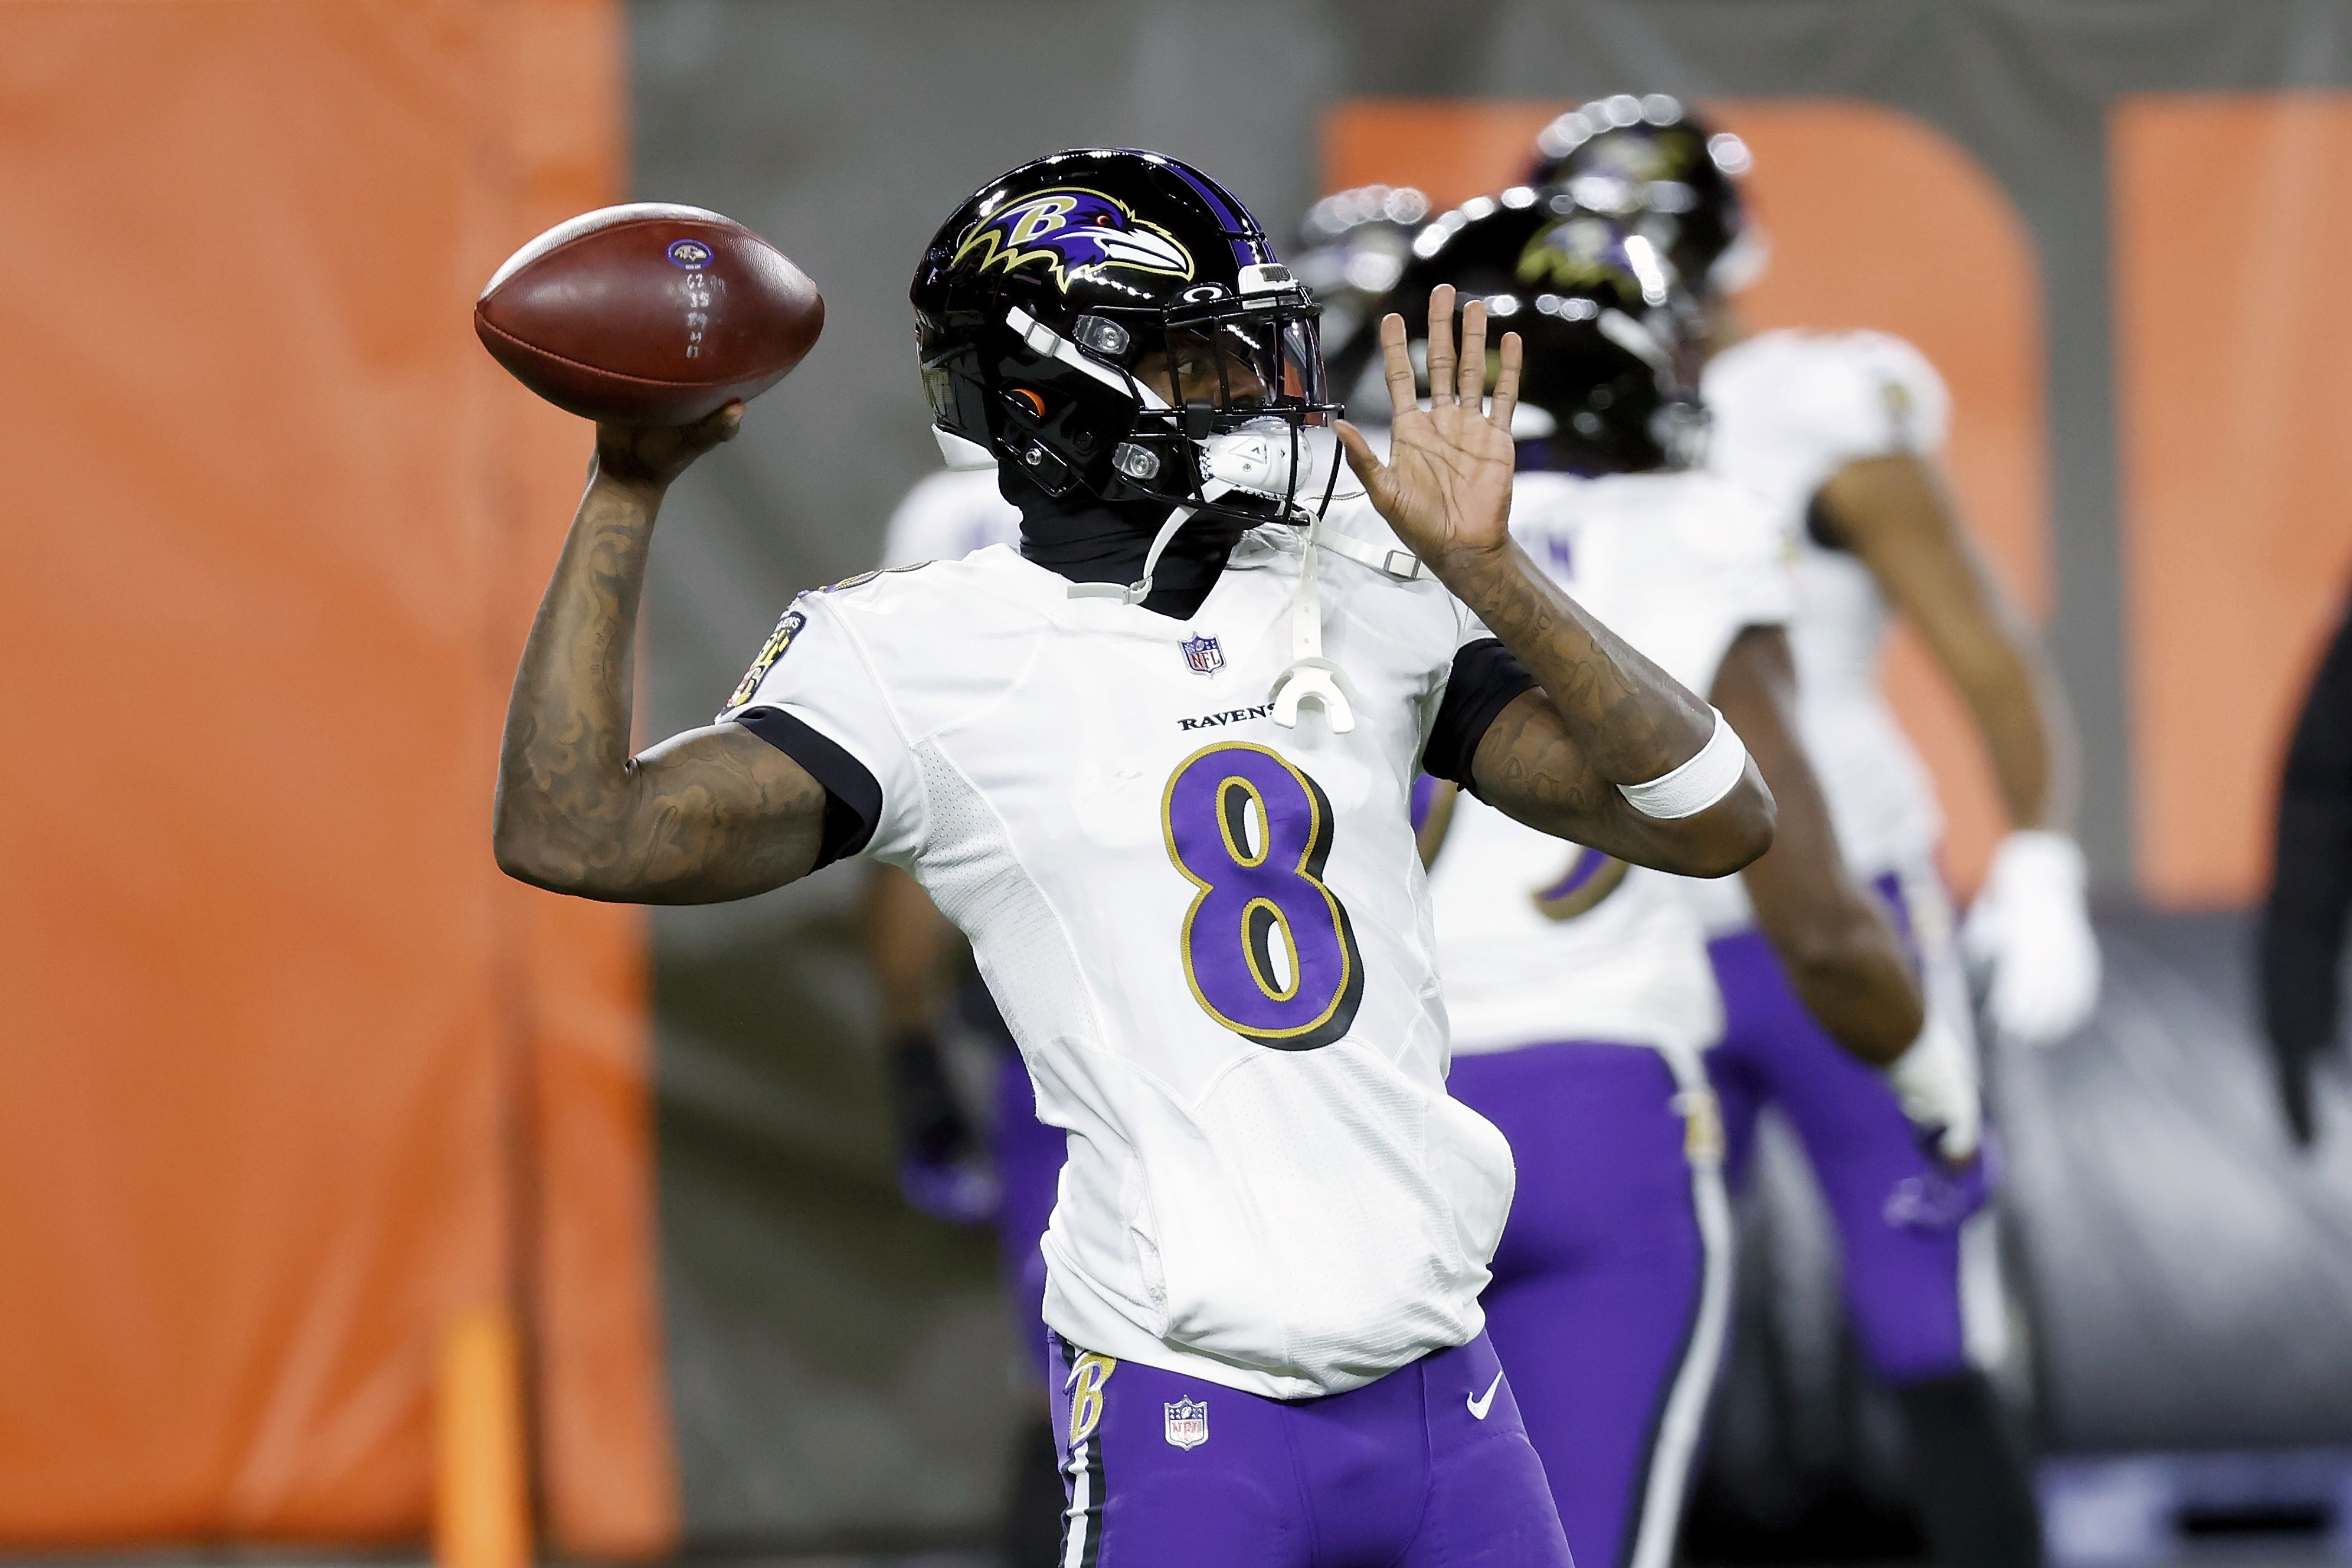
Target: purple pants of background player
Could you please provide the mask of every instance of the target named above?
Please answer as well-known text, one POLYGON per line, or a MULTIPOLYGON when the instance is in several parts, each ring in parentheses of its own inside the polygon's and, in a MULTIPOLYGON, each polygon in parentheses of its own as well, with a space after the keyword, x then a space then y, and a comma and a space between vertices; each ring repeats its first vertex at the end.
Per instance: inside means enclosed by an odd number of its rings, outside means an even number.
POLYGON ((1448 1088, 1506 1133, 1518 1166, 1517 1190, 1484 1301, 1489 1334, 1510 1376, 1529 1437, 1545 1465, 1570 1547, 1586 1568, 1661 1568, 1669 1562, 1723 1344, 1730 1291, 1731 1226, 1719 1173, 1719 1133, 1700 1070, 1643 1047, 1568 1041, 1454 1058, 1448 1088))
MULTIPOLYGON (((1982 1198, 1941 1206, 1943 1223, 1918 1223, 1917 1215, 1937 1209, 1934 1192, 1946 1179, 1880 1075, 1842 1051, 1804 1009, 1765 937, 1750 930, 1717 940, 1709 949, 1727 1013, 1727 1034, 1706 1060, 1721 1102, 1727 1134, 1727 1169, 1737 1186, 1752 1155, 1757 1117, 1767 1102, 1780 1105, 1801 1142, 1840 1236, 1847 1316, 1868 1363, 1887 1382, 1901 1385, 1965 1372, 1971 1366, 1963 1299, 1964 1221, 1982 1198)), ((1931 937, 1920 956, 1931 1007, 1962 1009, 1958 1026, 1967 1028, 1965 996, 1949 950, 1931 937)), ((1910 886, 1889 875, 1874 883, 1908 936, 1922 898, 1941 910, 1940 887, 1910 886)), ((1969 1260, 1990 1274, 1990 1250, 1978 1246, 1969 1260)), ((1977 1294, 1998 1293, 1997 1282, 1979 1281, 1977 1294)))
POLYGON ((1060 1563, 1066 1568, 1573 1568, 1544 1475, 1494 1349, 1483 1335, 1464 1346, 1432 1354, 1360 1389, 1311 1400, 1278 1401, 1132 1362, 1115 1362, 1056 1343, 1063 1369, 1053 1392, 1068 1501, 1060 1563))

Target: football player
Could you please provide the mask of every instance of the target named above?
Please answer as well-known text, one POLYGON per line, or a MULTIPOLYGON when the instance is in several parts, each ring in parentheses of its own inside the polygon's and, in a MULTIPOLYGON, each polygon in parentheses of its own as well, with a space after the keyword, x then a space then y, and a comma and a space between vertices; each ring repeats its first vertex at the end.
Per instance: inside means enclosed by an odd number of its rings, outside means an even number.
MULTIPOLYGON (((940 989, 950 942, 945 920, 904 872, 877 865, 866 904, 866 946, 882 992, 903 1194, 912 1205, 954 1223, 972 1223, 996 1216, 1001 1203, 1034 1215, 1041 1233, 1057 1158, 1046 1168, 1044 1208, 1002 1189, 1003 1165, 1034 1172, 1038 1166, 1024 1147, 1000 1148, 987 1158, 940 1057, 933 1029, 945 1003, 940 989)), ((1363 402, 1381 400, 1375 307, 1388 297, 1401 277, 1412 237, 1431 211, 1427 197, 1415 188, 1378 184, 1339 191, 1318 200, 1304 218, 1290 270, 1321 309, 1318 336, 1335 345, 1333 366, 1347 365, 1349 383, 1362 382, 1363 402)), ((992 545, 1018 546, 1022 512, 1003 496, 992 453, 963 453, 912 487, 888 522, 879 569, 886 570, 961 558, 992 545)), ((992 1036, 1002 1029, 983 987, 960 988, 953 1008, 975 1031, 992 1036)), ((1024 1102, 1028 1082, 1006 1036, 1010 1065, 997 1107, 1003 1113, 1024 1102)), ((1027 1138, 1027 1128, 1009 1130, 1001 1117, 993 1125, 997 1137, 1027 1138)), ((1018 1239, 1008 1239, 1008 1266, 1028 1250, 1018 1239)), ((1042 1297, 1041 1264, 1020 1270, 1034 1280, 1042 1297)), ((1024 1330, 1036 1314, 1015 1314, 1024 1330)))
MULTIPOLYGON (((1045 1263, 1040 1248, 1065 1152, 1063 1134, 1036 1119, 1027 1071, 984 986, 973 976, 944 997, 942 978, 960 943, 936 907, 907 872, 877 863, 869 890, 864 936, 882 998, 901 1190, 911 1205, 955 1224, 995 1222, 1016 1335, 1035 1355, 1043 1396, 1045 1263), (942 1014, 951 1011, 964 1029, 1004 1047, 984 1144, 943 1061, 938 1032, 942 1014)), ((1303 221, 1291 270, 1319 308, 1318 338, 1343 346, 1334 360, 1375 403, 1386 397, 1378 377, 1377 306, 1394 288, 1430 203, 1418 189, 1374 185, 1336 192, 1314 204, 1303 221)), ((993 453, 918 481, 886 528, 882 570, 959 559, 992 545, 1019 546, 1021 513, 1001 492, 993 453)), ((1031 1534, 1039 1517, 1031 1457, 1041 1450, 1024 1431, 1016 1443, 1015 1469, 1000 1553, 1008 1562, 1042 1561, 1031 1534)), ((1043 1446, 1045 1481, 1059 1490, 1050 1430, 1043 1446)), ((1049 1526, 1058 1518, 1058 1500, 1041 1514, 1049 1526)))
MULTIPOLYGON (((1844 853, 1895 908, 1920 956, 1931 1009, 1975 1062, 1965 982, 1935 855, 1941 826, 1929 780, 1878 689, 1881 645, 1891 612, 1908 619, 1969 705, 2013 821, 1959 940, 1990 972, 1988 1017, 2011 1038, 2046 1043, 2078 1027, 2096 1002, 2099 955, 2087 916, 2083 858, 2071 835, 2076 796, 2072 722, 2029 622, 2000 591, 1955 515, 1935 462, 1948 413, 1944 386, 1916 350, 1883 333, 1771 331, 1741 340, 1730 297, 1760 270, 1765 250, 1737 187, 1750 161, 1745 146, 1664 95, 1605 99, 1562 116, 1541 133, 1539 178, 1624 217, 1696 285, 1711 355, 1701 385, 1713 419, 1709 465, 1762 495, 1785 522, 1798 556, 1794 645, 1801 727, 1820 768, 1844 853)), ((1924 1521, 1939 1560, 1949 1564, 2031 1563, 2040 1553, 2032 1494, 1982 1369, 2000 1354, 2001 1300, 1980 1170, 1958 1184, 1915 1143, 1884 1085, 1835 1051, 1789 982, 1803 976, 1774 956, 1730 887, 1709 893, 1715 967, 1728 1013, 1726 1041, 1708 1060, 1727 1112, 1733 1169, 1743 1166, 1759 1103, 1777 1101, 1801 1139, 1841 1233, 1844 1302, 1864 1354, 1903 1407, 1924 1521)))
POLYGON ((1021 548, 854 580, 796 599, 717 721, 630 756, 627 649, 659 499, 695 457, 735 431, 740 406, 681 431, 600 426, 596 466, 524 652, 506 727, 494 848, 511 875, 583 897, 700 903, 753 895, 856 854, 905 868, 966 936, 1028 1063, 1040 1114, 1069 1145, 1043 1249, 1069 1498, 1065 1563, 1568 1564, 1568 1548, 1477 1307, 1513 1186, 1503 1135, 1444 1092, 1445 1030, 1406 797, 1417 766, 1467 786, 1523 821, 1633 862, 1695 875, 1729 875, 1769 846, 1771 797, 1721 716, 1607 631, 1533 566, 1507 537, 1518 341, 1506 337, 1491 413, 1481 408, 1486 315, 1465 311, 1457 365, 1450 292, 1432 300, 1431 407, 1419 409, 1401 320, 1381 328, 1395 418, 1386 463, 1325 401, 1314 309, 1241 203, 1198 170, 1150 152, 1080 150, 1021 166, 973 193, 933 237, 912 286, 922 373, 944 445, 993 453, 1023 517, 1021 548), (1316 515, 1339 486, 1334 429, 1372 503, 1339 523, 1316 515))
MULTIPOLYGON (((1662 1568, 1670 1561, 1730 1306, 1731 1221, 1720 1170, 1723 1137, 1702 1057, 1722 1027, 1703 925, 1674 877, 1547 840, 1475 798, 1454 803, 1431 874, 1454 1051, 1452 1092, 1501 1127, 1512 1144, 1521 1182, 1482 1304, 1579 1562, 1662 1568)), ((1902 944, 1883 908, 1845 868, 1794 725, 1787 623, 1793 591, 1784 537, 1769 511, 1742 487, 1696 466, 1704 428, 1688 334, 1695 314, 1669 264, 1644 238, 1553 192, 1518 188, 1451 214, 1425 233, 1396 302, 1409 318, 1440 282, 1515 328, 1526 341, 1511 533, 1530 557, 1634 645, 1694 690, 1707 691, 1759 761, 1780 810, 1775 849, 1746 872, 1762 927, 1779 948, 1805 955, 1812 1003, 1828 1029, 1864 1058, 1882 1059, 1920 1033, 1924 1011, 1902 944)), ((1973 1117, 1972 1082, 1949 1079, 1946 1120, 1973 1117)), ((1895 1071, 1914 1073, 1937 1055, 1915 1045, 1895 1071)))

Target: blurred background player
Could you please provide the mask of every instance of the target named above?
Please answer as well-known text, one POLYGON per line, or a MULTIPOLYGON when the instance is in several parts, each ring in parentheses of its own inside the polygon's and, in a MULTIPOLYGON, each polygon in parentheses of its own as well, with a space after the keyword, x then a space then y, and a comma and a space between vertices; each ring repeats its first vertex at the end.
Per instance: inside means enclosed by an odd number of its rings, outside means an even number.
POLYGON ((1379 424, 1386 413, 1386 392, 1381 382, 1378 324, 1385 302, 1404 275, 1413 238, 1430 215, 1431 204, 1425 193, 1414 187, 1372 184, 1336 192, 1315 202, 1300 224, 1300 247, 1292 269, 1322 308, 1321 328, 1332 392, 1361 428, 1379 424))
MULTIPOLYGON (((1432 883, 1454 1051, 1450 1089, 1506 1131, 1519 1166, 1519 1186, 1484 1305, 1580 1562, 1660 1568, 1670 1561, 1731 1303, 1731 1218, 1721 1176, 1722 1132, 1702 1056, 1723 1025, 1703 926, 1675 878, 1546 840, 1472 796, 1433 812, 1432 883)), ((1775 848, 1746 872, 1765 931, 1779 946, 1814 955, 1821 1015, 1859 1058, 1885 1062, 1912 1044, 1924 1017, 1906 952, 1884 909, 1842 865, 1820 791, 1795 737, 1786 623, 1794 593, 1781 530, 1756 497, 1695 464, 1702 444, 1691 302, 1649 241, 1554 193, 1519 189, 1457 211, 1430 229, 1393 304, 1410 321, 1441 283, 1511 324, 1526 341, 1512 534, 1534 559, 1664 669, 1712 699, 1756 757, 1780 810, 1775 848)), ((1947 1076, 1949 1119, 1971 1120, 1973 1082, 1947 1076)), ((1931 1059, 1914 1048, 1898 1070, 1915 1073, 1931 1059)))
POLYGON ((2273 831, 2273 879, 2263 910, 2256 948, 2263 1028, 2273 1051, 2282 1113, 2291 1138, 2307 1149, 2319 1136, 2312 1072, 2323 1055, 2343 1055, 2339 1027, 2342 966, 2347 914, 2352 914, 2352 612, 2337 625, 2303 700, 2285 757, 2273 831))
MULTIPOLYGON (((1729 297, 1760 272, 1765 251, 1736 187, 1750 162, 1745 147, 1664 95, 1603 99, 1558 119, 1540 134, 1538 177, 1628 221, 1690 278, 1703 312, 1710 465, 1757 492, 1781 520, 1797 552, 1798 609, 1791 624, 1801 728, 1820 771, 1846 859, 1886 897, 1918 953, 1931 1011, 1958 1040, 1970 1032, 1966 982, 1935 857, 1941 825, 1928 778, 1879 692, 1880 653, 1890 611, 1907 618, 1963 695, 1991 759, 2014 829, 2001 843, 1958 944, 1989 972, 1987 1017, 2006 1036, 2044 1044, 2079 1027, 2096 1002, 2099 960, 2086 910, 2084 860, 2071 835, 2076 796, 2073 725, 2029 622, 2000 591, 1960 526, 1934 463, 1948 414, 1943 385, 1916 349, 1881 333, 1774 331, 1742 340, 1729 297)), ((1843 1058, 1801 1003, 1805 964, 1775 954, 1731 894, 1704 894, 1727 1014, 1726 1042, 1709 1060, 1725 1108, 1735 1180, 1748 1159, 1758 1110, 1775 1102, 1793 1124, 1839 1228, 1846 1312, 1868 1363, 1894 1390, 1903 1413, 1922 1520, 1940 1563, 1969 1565, 2038 1562, 2040 1539, 2030 1486, 1983 1369, 2000 1354, 1996 1244, 1975 1184, 1955 1184, 1915 1138, 1884 1084, 1843 1058)))

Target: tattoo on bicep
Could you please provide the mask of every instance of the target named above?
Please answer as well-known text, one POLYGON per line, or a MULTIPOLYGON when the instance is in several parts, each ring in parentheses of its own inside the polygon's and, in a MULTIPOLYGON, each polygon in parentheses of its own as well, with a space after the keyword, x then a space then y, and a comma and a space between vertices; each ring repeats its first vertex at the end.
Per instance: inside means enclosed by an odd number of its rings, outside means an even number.
POLYGON ((816 851, 826 799, 824 788, 795 765, 789 765, 754 737, 720 732, 632 770, 644 791, 632 818, 630 852, 648 882, 681 892, 709 894, 761 890, 806 873, 816 851))

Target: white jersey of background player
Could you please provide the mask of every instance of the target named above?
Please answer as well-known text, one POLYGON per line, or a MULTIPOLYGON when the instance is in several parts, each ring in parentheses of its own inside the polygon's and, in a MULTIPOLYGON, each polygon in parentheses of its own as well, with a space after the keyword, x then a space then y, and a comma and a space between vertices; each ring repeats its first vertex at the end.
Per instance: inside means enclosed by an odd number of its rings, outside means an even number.
MULTIPOLYGON (((1882 693, 1880 679, 1889 607, 1867 568, 1846 552, 1824 549, 1807 528, 1810 502, 1823 482, 1851 460, 1901 452, 1929 455, 1940 448, 1948 424, 1948 399, 1939 377, 1914 348, 1884 333, 1773 330, 1743 340, 1708 360, 1700 386, 1711 416, 1707 466, 1751 493, 1784 539, 1797 585, 1789 636, 1798 675, 1798 722, 1849 863, 1864 879, 1897 875, 1927 964, 1930 1003, 1961 1039, 1972 1036, 1965 985, 1948 937, 1952 920, 1934 860, 1943 828, 1930 778, 1882 693)), ((1737 929, 1750 918, 1738 885, 1727 883, 1693 888, 1693 899, 1711 930, 1737 929)))
MULTIPOLYGON (((1934 862, 1944 827, 1931 779, 1883 694, 1883 659, 1892 608, 1875 576, 1853 552, 1825 545, 1811 510, 1816 495, 1848 465, 1874 457, 1938 455, 1949 429, 1949 397, 1939 376, 1915 347, 1881 332, 1772 329, 1725 348, 1707 363, 1701 385, 1714 419, 1709 465, 1755 490, 1776 513, 1796 552, 1798 594, 1790 637, 1800 679, 1800 720, 1850 862, 1865 875, 1895 874, 1902 882, 1934 973, 1929 977, 1938 1009, 1960 1029, 1967 1012, 1964 985, 1937 935, 1950 921, 1934 862)), ((2058 834, 2030 829, 2005 840, 1970 922, 1969 948, 1997 964, 1991 1015, 2023 1039, 2043 1040, 2077 1023, 2096 995, 2098 956, 2084 915, 2080 853, 2058 834)), ((1702 896, 1719 911, 1724 894, 1709 888, 1702 896)))
MULTIPOLYGON (((1465 792, 1456 798, 1430 874, 1439 918, 1440 955, 1457 1053, 1508 1050, 1543 1040, 1588 1040, 1648 1045, 1688 1062, 1721 1031, 1721 1009, 1700 924, 1685 894, 1686 880, 1622 863, 1538 834, 1465 792)), ((1511 528, 1521 546, 1618 633, 1695 692, 1711 692, 1721 660, 1744 627, 1782 625, 1791 612, 1792 588, 1786 539, 1769 514, 1744 489, 1702 469, 1584 478, 1559 473, 1524 473, 1517 479, 1511 528)))
POLYGON ((1932 781, 1881 692, 1881 664, 1890 613, 1885 595, 1865 566, 1849 552, 1823 548, 1808 526, 1808 507, 1820 486, 1850 461, 1897 453, 1932 455, 1941 451, 1949 425, 1949 399, 1941 380, 1916 348, 1890 336, 1872 331, 1825 333, 1784 329, 1760 333, 1722 350, 1705 369, 1701 391, 1713 416, 1708 464, 1757 494, 1785 534, 1796 563, 1799 607, 1790 632, 1800 677, 1799 719, 1838 827, 1842 847, 1855 867, 1871 873, 1910 866, 1930 853, 1943 831, 1932 781))
MULTIPOLYGON (((1949 426, 1949 396, 1934 369, 1913 346, 1880 332, 1772 329, 1731 345, 1709 361, 1701 383, 1715 421, 1709 464, 1758 491, 1776 509, 1798 552, 1798 610, 1790 629, 1801 684, 1801 722, 1850 859, 1861 871, 1899 873, 1915 892, 1933 887, 1932 864, 1943 827, 1932 780, 1884 696, 1881 676, 1891 605, 1874 575, 1852 551, 1825 547, 1811 513, 1813 498, 1833 476, 1858 460, 1906 455, 1932 459, 1942 451, 1949 426)), ((2095 999, 2099 960, 2084 906, 2082 859, 2071 841, 2047 830, 2022 829, 2003 841, 1967 928, 1969 951, 1995 966, 1992 1018, 2022 1039, 2043 1041, 2077 1025, 2095 999)))

